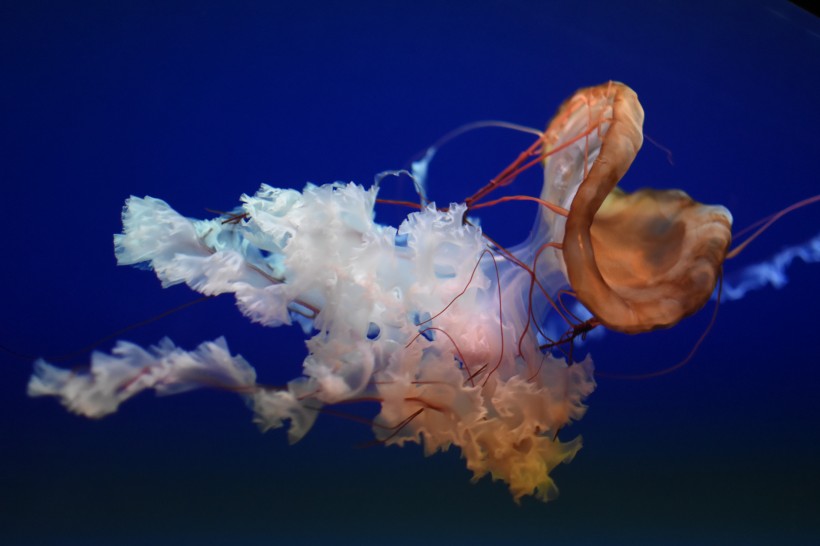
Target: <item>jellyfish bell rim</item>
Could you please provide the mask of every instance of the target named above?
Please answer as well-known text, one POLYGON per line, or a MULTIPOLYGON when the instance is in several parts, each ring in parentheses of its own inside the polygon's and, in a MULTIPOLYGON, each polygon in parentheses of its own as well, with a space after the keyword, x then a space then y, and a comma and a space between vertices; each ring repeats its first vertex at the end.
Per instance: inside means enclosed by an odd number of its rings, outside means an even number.
MULTIPOLYGON (((579 301, 607 328, 624 333, 635 334, 670 327, 701 309, 714 291, 731 239, 732 216, 725 207, 700 204, 682 191, 645 189, 630 194, 617 187, 641 148, 644 113, 636 94, 630 87, 618 82, 581 89, 564 103, 547 129, 547 135, 559 135, 576 108, 585 105, 590 112, 603 101, 603 112, 611 112, 611 117, 600 121, 601 146, 572 199, 565 225, 562 246, 567 277, 579 301), (624 251, 620 254, 611 250, 616 247, 624 251)), ((545 193, 551 181, 545 177, 545 193)))

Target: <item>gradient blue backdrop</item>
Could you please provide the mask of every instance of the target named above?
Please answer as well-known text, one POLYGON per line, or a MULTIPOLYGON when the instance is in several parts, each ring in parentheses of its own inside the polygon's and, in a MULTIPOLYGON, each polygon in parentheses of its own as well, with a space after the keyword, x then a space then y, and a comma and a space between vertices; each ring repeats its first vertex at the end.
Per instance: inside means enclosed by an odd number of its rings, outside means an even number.
MULTIPOLYGON (((21 354, 58 355, 80 349, 99 337, 196 297, 182 286, 163 291, 151 273, 115 266, 110 235, 119 230, 122 201, 130 194, 160 196, 186 215, 204 216, 204 208, 229 209, 261 183, 300 188, 306 182, 356 181, 366 184, 380 171, 399 167, 442 134, 465 122, 491 118, 541 127, 575 89, 617 78, 635 88, 646 108, 646 133, 673 151, 674 164, 647 142, 623 185, 682 187, 702 201, 726 204, 739 228, 818 190, 820 26, 816 18, 781 0, 742 2, 548 2, 74 2, 7 1, 0 4, 0 205, 3 219, 1 344, 21 354)), ((355 448, 372 437, 364 426, 324 415, 304 442, 288 448, 282 431, 260 435, 239 398, 214 391, 164 398, 142 395, 105 420, 91 421, 70 415, 54 401, 24 396, 31 365, 3 353, 0 390, 0 544, 275 544, 324 543, 687 544, 817 543, 820 538, 820 400, 819 267, 797 264, 784 290, 767 289, 721 307, 718 321, 693 362, 673 375, 637 382, 600 378, 586 417, 569 432, 584 434, 585 446, 574 462, 554 472, 562 494, 556 502, 513 504, 503 484, 484 480, 473 486, 456 450, 425 459, 418 448, 355 448)), ((294 329, 271 330, 247 323, 225 295, 129 333, 123 337, 147 345, 166 335, 187 348, 222 335, 273 384, 297 375, 303 355, 302 336, 294 329)), ((431 195, 441 204, 466 197, 528 145, 530 138, 497 129, 466 135, 442 151, 431 172, 431 195)), ((599 371, 641 373, 673 365, 687 353, 709 321, 708 310, 667 332, 635 337, 608 334, 590 345, 599 371)), ((820 210, 816 206, 791 215, 725 268, 730 272, 820 232, 820 210)), ((530 229, 531 204, 501 206, 483 217, 487 231, 504 242, 516 242, 530 229)), ((409 198, 413 191, 405 181, 385 186, 383 196, 409 198)), ((537 193, 538 175, 523 178, 519 190, 537 193)), ((379 220, 397 222, 396 210, 380 207, 379 220)), ((86 362, 86 352, 65 365, 86 362)))

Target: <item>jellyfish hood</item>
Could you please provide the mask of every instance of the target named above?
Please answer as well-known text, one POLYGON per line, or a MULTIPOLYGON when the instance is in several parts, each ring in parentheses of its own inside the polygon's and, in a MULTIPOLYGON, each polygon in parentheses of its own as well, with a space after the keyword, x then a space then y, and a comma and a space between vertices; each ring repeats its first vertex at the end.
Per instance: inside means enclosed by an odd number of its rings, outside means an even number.
POLYGON ((714 290, 731 238, 731 215, 725 207, 699 204, 682 191, 645 189, 629 194, 616 187, 630 166, 642 144, 643 110, 634 91, 621 83, 610 83, 580 90, 560 108, 547 130, 548 150, 560 150, 545 161, 544 199, 568 205, 569 213, 564 226, 553 225, 551 231, 559 235, 563 226, 563 253, 567 277, 577 297, 600 322, 611 329, 627 333, 638 333, 671 326, 700 309, 714 290))

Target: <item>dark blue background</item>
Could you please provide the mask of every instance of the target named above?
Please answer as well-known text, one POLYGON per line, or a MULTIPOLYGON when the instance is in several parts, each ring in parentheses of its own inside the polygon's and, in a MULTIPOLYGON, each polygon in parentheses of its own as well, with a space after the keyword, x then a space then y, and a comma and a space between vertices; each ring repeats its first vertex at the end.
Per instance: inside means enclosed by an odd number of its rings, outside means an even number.
MULTIPOLYGON (((645 132, 674 152, 674 166, 648 142, 623 185, 683 188, 701 201, 726 204, 739 228, 818 191, 820 26, 816 18, 781 0, 747 2, 563 2, 245 2, 188 4, 155 2, 0 3, 0 204, 3 216, 1 344, 23 354, 60 355, 196 297, 184 287, 162 290, 152 273, 115 266, 110 235, 120 230, 121 203, 130 194, 162 197, 187 216, 206 216, 204 208, 229 209, 261 183, 300 188, 304 182, 371 181, 375 172, 398 167, 451 128, 478 119, 500 119, 540 127, 575 89, 617 78, 636 89, 646 111, 645 132)), ((556 502, 513 504, 503 484, 484 480, 473 486, 456 450, 425 459, 418 448, 355 448, 372 437, 367 427, 324 415, 304 442, 288 448, 282 431, 259 435, 240 399, 224 393, 203 391, 176 397, 139 396, 106 420, 91 421, 68 414, 56 402, 25 397, 30 363, 2 355, 0 408, 0 540, 3 544, 268 543, 498 543, 596 544, 815 543, 820 537, 820 370, 818 266, 795 265, 785 290, 768 289, 721 307, 717 323, 692 363, 675 373, 649 381, 600 380, 586 417, 570 431, 584 434, 585 446, 574 462, 554 472, 562 494, 556 502)), ((147 345, 167 335, 185 348, 222 335, 272 383, 297 375, 303 355, 302 336, 294 329, 271 330, 247 323, 226 295, 126 334, 125 338, 147 345)), ((468 134, 442 151, 430 174, 431 194, 440 204, 465 198, 527 146, 531 138, 498 129, 468 134)), ((674 364, 687 353, 709 321, 708 310, 667 332, 635 337, 608 334, 590 345, 599 371, 624 373, 652 371, 674 364)), ((820 232, 818 206, 791 215, 725 268, 729 273, 820 232)), ((530 230, 531 204, 501 205, 483 216, 487 233, 510 244, 530 230)), ((412 197, 406 180, 384 186, 383 197, 412 197)), ((515 191, 538 193, 538 174, 523 178, 515 191)), ((398 211, 381 206, 379 219, 396 223, 398 211)), ((65 366, 88 361, 85 353, 65 366)))

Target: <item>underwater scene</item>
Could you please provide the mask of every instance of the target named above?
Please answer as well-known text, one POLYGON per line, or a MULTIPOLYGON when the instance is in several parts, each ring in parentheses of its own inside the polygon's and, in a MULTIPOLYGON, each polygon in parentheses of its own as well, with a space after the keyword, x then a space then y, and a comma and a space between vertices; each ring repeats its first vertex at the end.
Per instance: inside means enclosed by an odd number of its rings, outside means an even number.
POLYGON ((816 544, 820 539, 820 319, 820 178, 817 173, 820 70, 820 19, 787 1, 720 2, 419 2, 6 2, 1 9, 0 197, 6 217, 0 352, 0 544, 512 544, 816 544))

